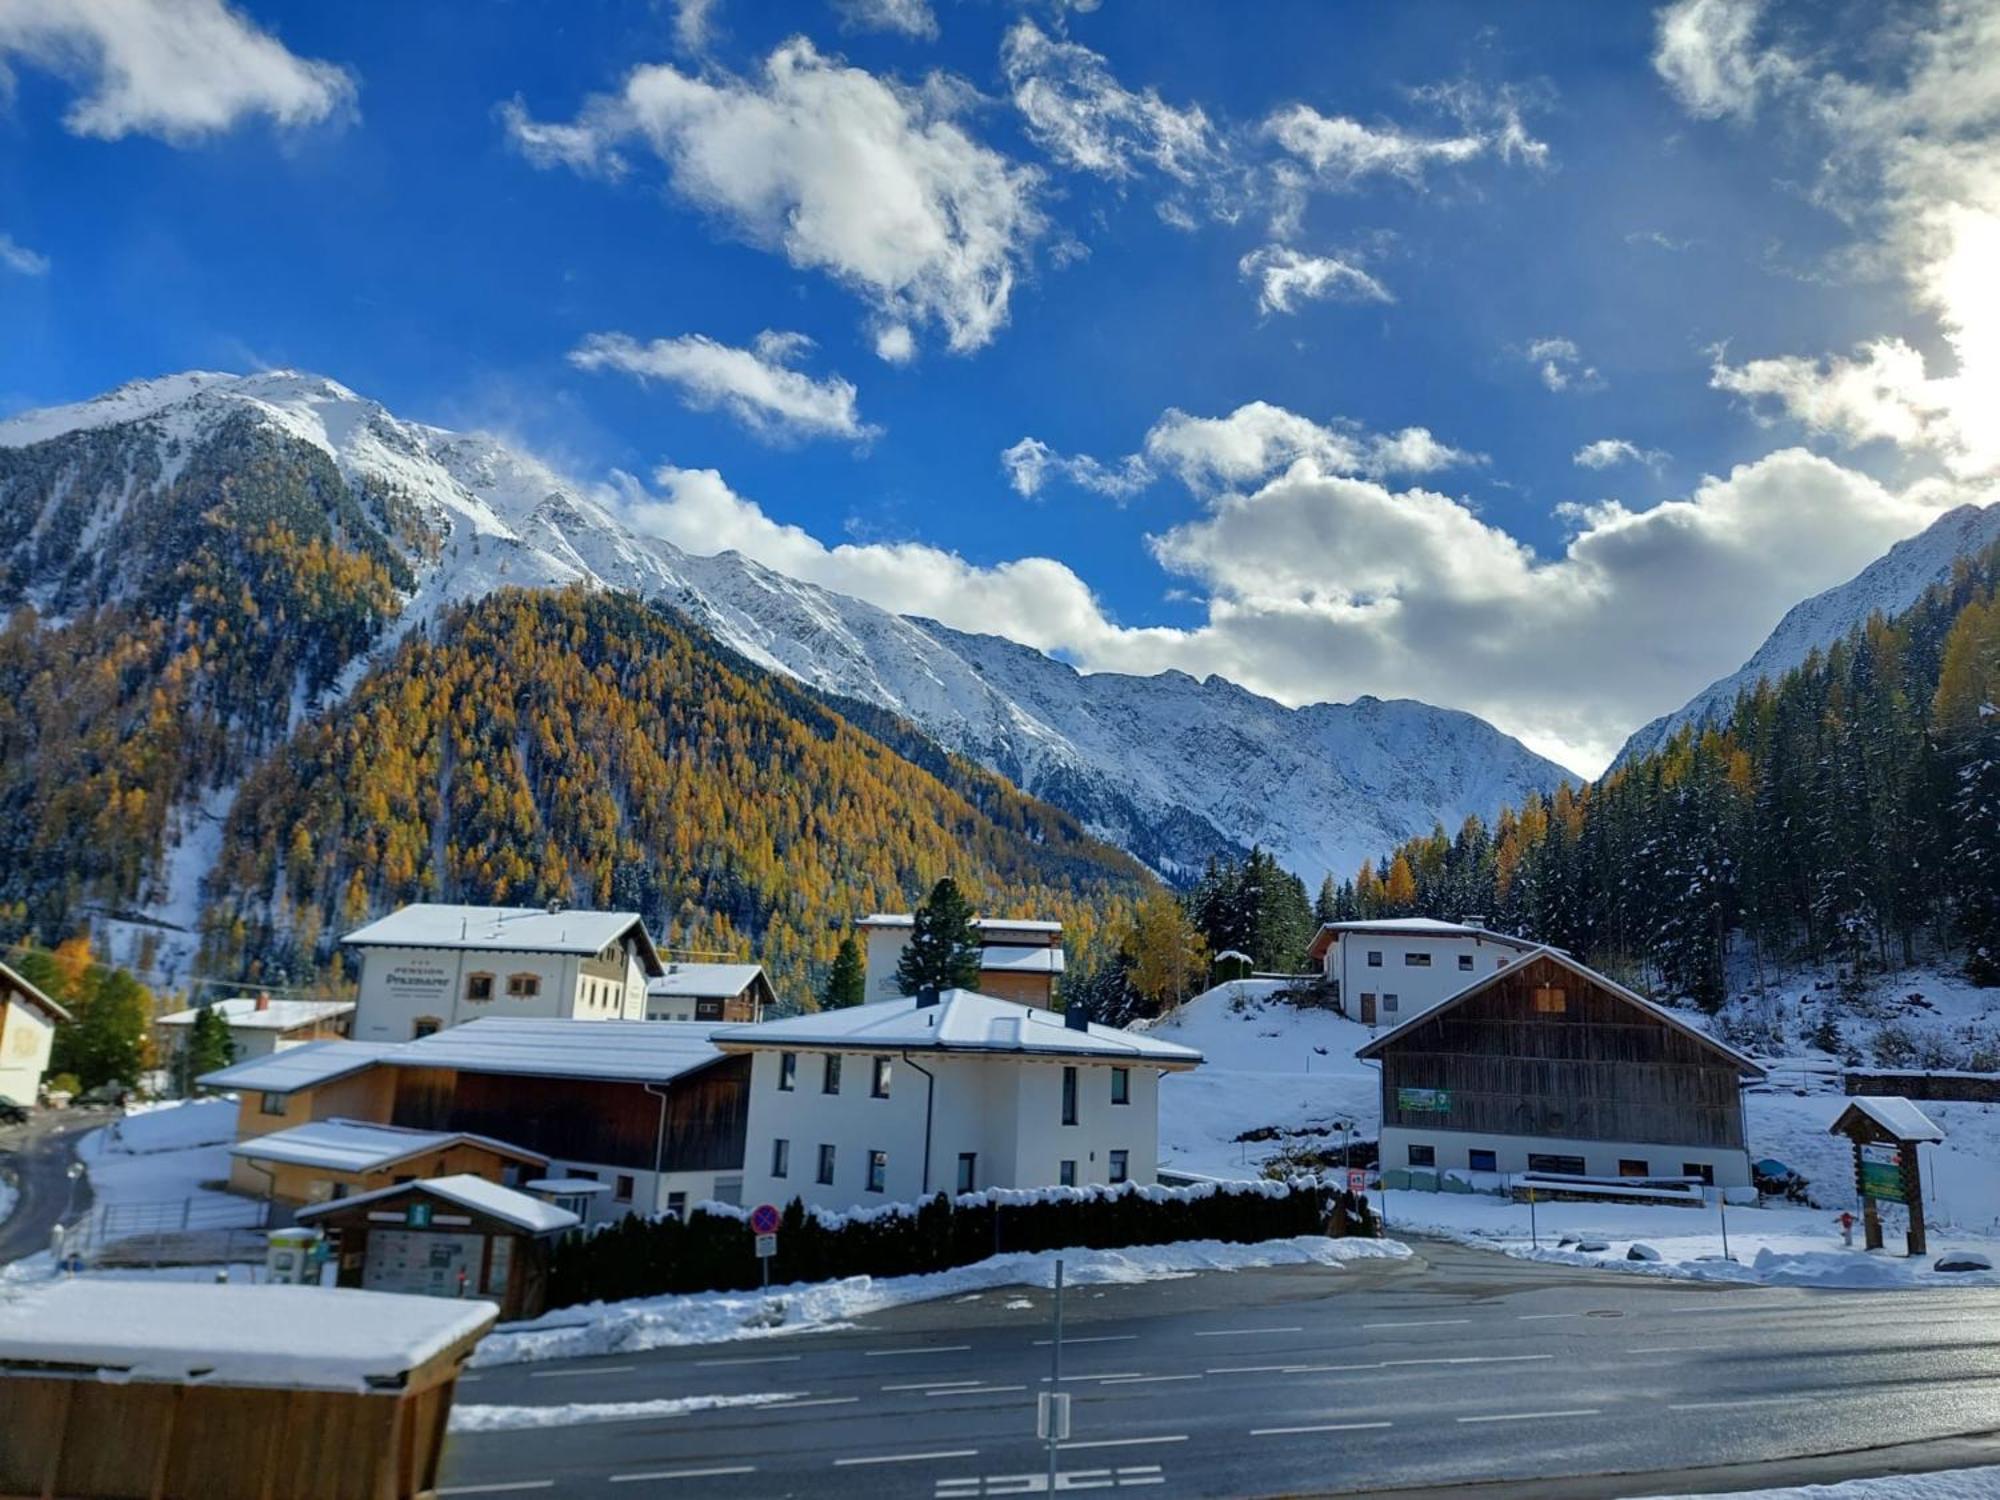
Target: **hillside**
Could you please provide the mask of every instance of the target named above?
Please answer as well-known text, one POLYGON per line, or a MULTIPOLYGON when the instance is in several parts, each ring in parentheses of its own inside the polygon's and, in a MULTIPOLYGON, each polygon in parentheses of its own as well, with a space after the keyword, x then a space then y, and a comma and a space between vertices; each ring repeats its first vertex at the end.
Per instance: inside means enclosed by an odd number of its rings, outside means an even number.
POLYGON ((412 634, 334 710, 302 728, 245 779, 224 833, 204 925, 204 963, 214 971, 298 976, 332 960, 332 935, 407 900, 610 906, 640 911, 663 946, 759 955, 785 1000, 807 1000, 854 915, 904 906, 942 874, 956 875, 989 911, 1059 917, 1072 950, 1087 952, 1106 925, 1121 925, 1148 878, 1135 860, 1088 837, 1076 820, 960 759, 917 765, 790 682, 742 661, 682 618, 623 594, 505 590, 447 613, 431 630, 412 634))

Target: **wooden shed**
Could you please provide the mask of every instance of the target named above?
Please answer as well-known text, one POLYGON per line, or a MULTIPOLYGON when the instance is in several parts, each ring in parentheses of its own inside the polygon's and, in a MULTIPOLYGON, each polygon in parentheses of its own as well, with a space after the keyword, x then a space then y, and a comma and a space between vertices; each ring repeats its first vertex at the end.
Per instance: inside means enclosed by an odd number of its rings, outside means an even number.
POLYGON ((483 1301, 449 1302, 325 1288, 69 1280, 46 1283, 0 1305, 0 1495, 90 1500, 413 1500, 434 1494, 456 1379, 475 1342, 494 1323, 495 1307, 483 1301))
POLYGON ((405 1183, 299 1211, 297 1221, 336 1235, 339 1283, 343 1286, 436 1297, 484 1297, 496 1303, 505 1320, 536 1316, 545 1308, 550 1247, 554 1239, 581 1222, 577 1214, 543 1200, 467 1174, 405 1183))
POLYGON ((538 1174, 549 1166, 546 1156, 490 1137, 464 1131, 423 1131, 365 1121, 326 1119, 252 1137, 231 1147, 231 1157, 263 1177, 265 1195, 281 1203, 296 1205, 343 1199, 416 1179, 467 1174, 500 1183, 538 1174))

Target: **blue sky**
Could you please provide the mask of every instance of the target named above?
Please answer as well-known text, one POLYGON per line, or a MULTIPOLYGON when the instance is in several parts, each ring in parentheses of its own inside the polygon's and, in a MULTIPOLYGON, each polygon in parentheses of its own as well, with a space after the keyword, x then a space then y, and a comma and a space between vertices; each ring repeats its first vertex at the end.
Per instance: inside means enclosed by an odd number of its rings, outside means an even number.
POLYGON ((1992 239, 1994 78, 1966 57, 1996 24, 1986 3, 1827 28, 1828 9, 1689 0, 1666 6, 1027 5, 995 0, 815 0, 795 5, 253 4, 152 0, 119 14, 0 0, 0 408, 54 404, 172 369, 292 366, 328 374, 407 417, 506 432, 693 551, 730 547, 881 603, 1015 636, 1092 669, 1217 671, 1289 701, 1401 693, 1479 712, 1577 768, 1595 770, 1625 732, 1739 663, 1790 602, 1841 579, 1950 504, 1989 499, 1994 456, 1957 416, 1990 390, 1992 300, 1960 268, 1992 239))

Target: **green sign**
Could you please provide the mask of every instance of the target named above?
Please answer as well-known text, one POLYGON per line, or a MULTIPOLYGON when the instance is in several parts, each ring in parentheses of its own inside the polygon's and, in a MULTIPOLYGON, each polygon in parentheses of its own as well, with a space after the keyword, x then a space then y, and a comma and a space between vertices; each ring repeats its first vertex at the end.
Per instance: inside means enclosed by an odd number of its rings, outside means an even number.
POLYGON ((1860 1192, 1865 1197, 1901 1203, 1906 1201, 1899 1146, 1885 1144, 1865 1144, 1860 1147, 1860 1192))
POLYGON ((1448 1112, 1451 1106, 1450 1091, 1441 1089, 1409 1088, 1398 1088, 1397 1093, 1397 1105, 1400 1110, 1412 1112, 1448 1112))
POLYGON ((409 1227, 420 1229, 429 1227, 432 1217, 433 1205, 427 1202, 416 1201, 409 1204, 406 1213, 406 1222, 409 1227))

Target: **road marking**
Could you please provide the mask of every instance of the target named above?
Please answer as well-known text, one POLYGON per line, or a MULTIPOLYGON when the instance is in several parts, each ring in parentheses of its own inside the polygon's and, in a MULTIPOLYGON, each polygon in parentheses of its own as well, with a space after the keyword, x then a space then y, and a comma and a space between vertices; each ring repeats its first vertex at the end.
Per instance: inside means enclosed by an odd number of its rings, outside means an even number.
POLYGON ((912 1355, 924 1355, 951 1352, 969 1352, 973 1346, 967 1345, 956 1346, 931 1346, 903 1349, 864 1351, 866 1357, 890 1357, 912 1355))
POLYGON ((1699 1306, 1668 1307, 1662 1310, 1668 1313, 1673 1314, 1692 1314, 1734 1311, 1741 1310, 1734 1307, 1698 1305, 1699 1306))
POLYGON ((1387 1420, 1367 1422, 1324 1424, 1251 1429, 1250 1436, 1287 1435, 1332 1432, 1343 1432, 1389 1428, 1393 1424, 1387 1420))
POLYGON ((554 1487, 554 1479, 505 1482, 482 1485, 471 1485, 440 1488, 436 1493, 440 1496, 490 1494, 549 1489, 554 1487))
POLYGON ((1547 1313, 1523 1315, 1517 1315, 1517 1321, 1532 1321, 1566 1319, 1587 1315, 1579 1312, 1559 1312, 1557 1313, 1547 1313))
POLYGON ((1295 1333, 1304 1331, 1300 1326, 1246 1328, 1194 1331, 1193 1337, 1213 1337, 1295 1333))
POLYGON ((1025 1391, 1027 1387, 1023 1384, 1011 1385, 975 1385, 970 1387, 956 1386, 948 1388, 930 1388, 925 1390, 926 1397, 943 1397, 981 1395, 1025 1391))
POLYGON ((911 1462, 950 1460, 977 1456, 978 1449, 946 1450, 916 1453, 843 1458, 834 1460, 835 1466, 857 1466, 911 1462))
POLYGON ((1450 1318, 1429 1320, 1367 1323, 1361 1325, 1364 1330, 1378 1330, 1471 1324, 1471 1318, 1450 1318))
POLYGON ((1150 1437, 1064 1441, 1057 1446, 1062 1450, 1108 1448, 1186 1442, 1190 1440, 1188 1434, 1150 1437))
POLYGON ((780 1403, 772 1403, 759 1407, 760 1411, 771 1411, 858 1403, 861 1398, 857 1396, 807 1399, 780 1403))
POLYGON ((1601 1409, 1569 1409, 1547 1411, 1458 1417, 1456 1421, 1461 1424, 1495 1423, 1593 1416, 1601 1414, 1601 1409))
MULTIPOLYGON (((1139 1335, 1106 1335, 1102 1336, 1072 1337, 1066 1336, 1063 1341, 1065 1346, 1077 1344, 1119 1342, 1124 1341, 1135 1341, 1139 1335)), ((1052 1341, 1048 1339, 1037 1339, 1032 1342, 1034 1347, 1048 1347, 1052 1341)))
POLYGON ((1551 1354, 1492 1356, 1451 1356, 1399 1359, 1380 1362, 1382 1368, 1410 1366, 1491 1364, 1548 1361, 1555 1357, 1551 1354))
MULTIPOLYGON (((1063 1383, 1082 1381, 1124 1380, 1145 1374, 1147 1372, 1113 1372, 1109 1373, 1075 1374, 1060 1377, 1063 1383)), ((1039 1384, 1050 1384, 1050 1377, 1039 1377, 1039 1384)))
POLYGON ((1204 1372, 1210 1375, 1268 1373, 1291 1374, 1361 1372, 1414 1366, 1465 1365, 1550 1361, 1556 1357, 1551 1354, 1503 1356, 1451 1356, 1425 1357, 1343 1364, 1296 1363, 1238 1367, 1211 1367, 1204 1372))
MULTIPOLYGON (((1050 1489, 1046 1472, 1022 1474, 953 1477, 937 1479, 934 1494, 937 1500, 974 1500, 981 1496, 1046 1495, 1050 1489)), ((1153 1486, 1165 1484, 1163 1469, 1158 1464, 1096 1469, 1061 1471, 1056 1477, 1055 1488, 1062 1491, 1153 1486)))
POLYGON ((894 1392, 915 1390, 926 1391, 940 1390, 949 1387, 957 1387, 970 1388, 982 1385, 983 1381, 974 1379, 957 1381, 924 1381, 904 1383, 886 1384, 880 1388, 885 1392, 894 1392))
POLYGON ((1668 1409, 1674 1411, 1687 1411, 1790 1404, 1802 1404, 1815 1398, 1805 1397, 1765 1397, 1678 1403, 1669 1403, 1668 1409))
POLYGON ((1694 1346, 1647 1346, 1628 1349, 1626 1353, 1635 1355, 1709 1351, 1730 1347, 1723 1345, 1698 1345, 1694 1346))
POLYGON ((1102 1380, 1100 1384, 1111 1385, 1127 1385, 1145 1383, 1192 1381, 1204 1378, 1199 1374, 1171 1374, 1169 1375, 1142 1375, 1109 1377, 1102 1380))
POLYGON ((716 1477, 754 1473, 757 1469, 752 1465, 739 1465, 611 1475, 610 1482, 617 1483, 716 1477))
POLYGON ((715 1367, 768 1364, 783 1362, 795 1362, 801 1360, 804 1356, 797 1354, 787 1355, 703 1360, 694 1362, 697 1367, 715 1367))
POLYGON ((554 1378, 579 1377, 615 1373, 630 1373, 638 1368, 632 1365, 619 1366, 595 1367, 581 1369, 530 1371, 530 1378, 554 1378))

